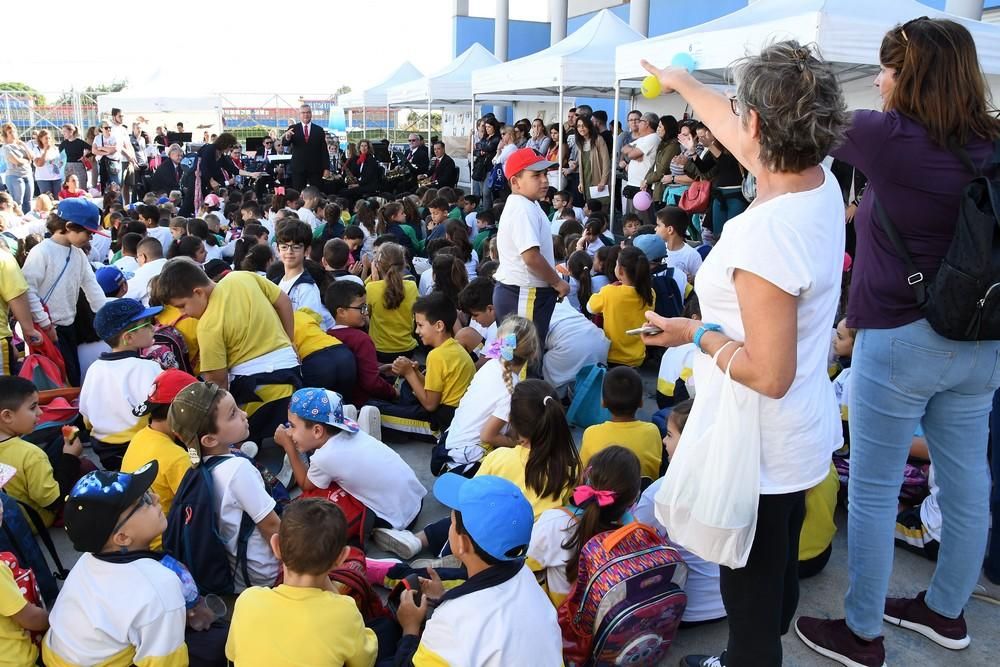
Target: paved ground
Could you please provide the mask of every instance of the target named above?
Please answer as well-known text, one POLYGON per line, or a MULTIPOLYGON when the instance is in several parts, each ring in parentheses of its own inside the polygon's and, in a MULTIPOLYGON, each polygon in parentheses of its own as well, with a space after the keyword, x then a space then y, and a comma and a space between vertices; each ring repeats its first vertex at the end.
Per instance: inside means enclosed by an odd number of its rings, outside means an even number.
MULTIPOLYGON (((925 666, 965 667, 1000 664, 1000 607, 972 599, 966 610, 966 618, 973 641, 969 648, 958 652, 948 651, 909 631, 886 626, 887 664, 894 667, 925 666)), ((846 513, 841 510, 837 517, 838 532, 830 562, 822 573, 802 583, 798 614, 822 617, 843 617, 843 597, 847 587, 846 540, 846 513)), ((913 554, 897 549, 895 553, 895 565, 889 591, 891 595, 908 596, 925 589, 933 572, 933 563, 913 554)), ((716 653, 725 647, 727 632, 726 623, 720 623, 682 631, 677 638, 666 664, 673 665, 686 653, 716 653)), ((432 488, 434 479, 429 473, 430 444, 409 442, 392 445, 413 468, 428 490, 432 488)), ((785 664, 791 667, 836 664, 809 651, 792 631, 784 638, 785 664)), ((421 526, 446 515, 446 511, 429 493, 418 521, 421 526)), ((54 530, 54 536, 61 555, 68 567, 77 558, 62 530, 54 530)), ((653 390, 655 379, 653 373, 643 372, 649 393, 653 390)), ((645 417, 649 414, 654 402, 647 400, 645 417)), ((371 556, 386 556, 374 551, 371 556)), ((581 434, 575 431, 578 443, 581 434)))

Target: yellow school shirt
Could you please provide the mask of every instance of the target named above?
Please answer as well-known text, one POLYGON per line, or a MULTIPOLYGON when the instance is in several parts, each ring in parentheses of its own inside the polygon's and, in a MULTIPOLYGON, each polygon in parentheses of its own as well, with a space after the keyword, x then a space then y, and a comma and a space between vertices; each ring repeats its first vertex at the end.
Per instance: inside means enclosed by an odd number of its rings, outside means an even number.
POLYGON ((820 555, 831 544, 837 529, 834 520, 840 483, 835 466, 831 462, 829 474, 821 483, 806 492, 805 500, 806 510, 800 536, 799 553, 798 557, 800 561, 808 560, 820 555))
POLYGON ((9 325, 9 302, 15 299, 28 291, 28 286, 20 268, 12 254, 4 250, 0 250, 0 339, 8 338, 12 335, 9 325))
POLYGON ((641 327, 645 324, 645 312, 654 308, 654 303, 645 303, 633 287, 624 285, 606 285, 597 293, 592 295, 588 301, 587 308, 592 314, 603 313, 603 330, 611 342, 608 357, 608 362, 637 367, 643 363, 645 356, 645 346, 640 336, 628 336, 625 331, 641 327))
POLYGON ((424 382, 425 390, 442 393, 441 404, 456 407, 465 393, 475 374, 475 366, 467 350, 453 338, 449 338, 441 345, 429 352, 426 361, 426 372, 424 382))
POLYGON ((292 344, 273 305, 282 293, 278 286, 253 272, 243 271, 234 271, 225 276, 214 288, 207 307, 198 323, 197 333, 201 371, 213 371, 231 368, 292 344))
MULTIPOLYGON (((0 463, 5 463, 15 468, 17 472, 4 488, 4 492, 31 507, 39 513, 46 526, 51 526, 55 514, 43 508, 58 500, 60 492, 49 458, 41 448, 18 437, 14 437, 0 443, 0 463)), ((29 523, 34 531, 34 525, 29 519, 29 523)))
POLYGON ((314 588, 295 587, 283 584, 274 588, 252 587, 245 590, 236 601, 226 646, 226 657, 238 667, 288 667, 309 665, 367 667, 374 665, 378 649, 378 642, 373 630, 366 628, 354 600, 349 597, 314 588))
POLYGON ((580 452, 581 463, 584 467, 594 455, 612 445, 620 445, 632 451, 639 459, 641 466, 641 475, 654 480, 658 478, 662 458, 663 446, 659 431, 654 424, 640 421, 618 422, 610 421, 588 427, 584 432, 580 452))
POLYGON ((315 352, 341 344, 339 340, 323 331, 321 326, 322 318, 319 314, 309 308, 299 308, 294 313, 294 344, 299 356, 303 360, 315 352))
POLYGON ((38 656, 37 647, 32 643, 29 633, 14 621, 12 617, 22 611, 28 604, 15 581, 11 570, 5 563, 0 563, 0 666, 23 667, 34 665, 38 656))
POLYGON ((378 352, 387 353, 397 353, 408 352, 417 346, 413 335, 414 327, 412 308, 418 296, 418 287, 413 281, 403 280, 404 299, 396 309, 388 310, 383 302, 387 283, 383 280, 369 281, 366 285, 367 302, 371 311, 369 333, 378 352))
POLYGON ((158 324, 173 326, 180 333, 188 348, 188 356, 195 375, 200 374, 199 346, 197 336, 199 319, 185 316, 179 309, 169 305, 163 305, 163 309, 154 319, 158 324))
POLYGON ((489 453, 484 459, 477 475, 493 475, 506 479, 519 487, 532 506, 535 520, 546 510, 562 507, 568 497, 569 488, 564 489, 558 498, 548 497, 543 498, 527 487, 525 479, 525 470, 530 450, 520 445, 512 448, 498 448, 489 453))
MULTIPOLYGON (((164 516, 168 514, 174 497, 185 474, 192 466, 188 453, 169 436, 147 426, 137 433, 128 446, 124 455, 121 467, 122 472, 131 473, 153 460, 158 461, 158 473, 151 486, 151 490, 159 497, 164 516)), ((152 550, 159 550, 162 542, 159 536, 152 541, 151 546, 152 550)))

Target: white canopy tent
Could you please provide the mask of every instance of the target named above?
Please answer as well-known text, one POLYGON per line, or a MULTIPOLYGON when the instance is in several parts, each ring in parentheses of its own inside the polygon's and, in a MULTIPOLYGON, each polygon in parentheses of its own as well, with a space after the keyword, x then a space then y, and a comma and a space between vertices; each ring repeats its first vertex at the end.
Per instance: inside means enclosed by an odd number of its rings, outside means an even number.
POLYGON ((224 104, 220 95, 176 96, 165 96, 151 88, 141 88, 129 88, 120 92, 97 95, 98 114, 110 114, 112 108, 122 109, 126 116, 126 122, 130 123, 140 116, 152 125, 163 125, 172 129, 176 122, 181 121, 193 133, 198 129, 204 129, 216 134, 223 130, 221 110, 224 104))
POLYGON ((381 82, 364 90, 345 94, 339 98, 338 105, 344 108, 362 108, 362 126, 363 136, 367 138, 366 112, 369 107, 386 107, 386 133, 388 138, 389 124, 389 112, 388 91, 394 87, 413 80, 422 78, 423 74, 414 66, 406 60, 391 75, 381 82))

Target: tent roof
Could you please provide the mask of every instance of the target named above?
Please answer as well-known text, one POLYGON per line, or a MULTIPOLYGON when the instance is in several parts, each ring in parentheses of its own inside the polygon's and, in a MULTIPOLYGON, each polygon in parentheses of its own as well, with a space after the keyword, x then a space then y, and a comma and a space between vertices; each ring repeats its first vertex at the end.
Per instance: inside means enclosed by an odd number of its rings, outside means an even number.
POLYGON ((338 105, 344 108, 379 107, 387 106, 387 91, 391 88, 409 81, 423 77, 422 73, 408 61, 401 64, 391 75, 381 82, 362 91, 353 91, 342 96, 338 101, 338 105))
POLYGON ((613 92, 614 78, 613 62, 616 46, 644 39, 643 35, 633 29, 610 11, 602 10, 576 31, 561 41, 537 53, 475 72, 472 77, 472 89, 475 95, 506 93, 513 99, 519 99, 524 95, 555 95, 562 86, 564 94, 571 94, 581 97, 604 97, 613 92))
POLYGON ((145 113, 210 112, 218 112, 223 105, 221 97, 217 95, 206 95, 192 96, 174 95, 166 96, 149 89, 141 88, 135 90, 127 89, 120 92, 97 95, 97 104, 99 113, 107 113, 114 107, 125 109, 130 114, 145 113))
POLYGON ((393 105, 411 104, 433 102, 440 104, 463 104, 471 101, 471 78, 474 71, 496 65, 501 62, 488 50, 480 44, 476 42, 447 66, 433 74, 395 86, 388 91, 388 102, 393 105))
POLYGON ((676 53, 689 53, 696 62, 696 77, 706 81, 718 81, 724 78, 727 67, 734 61, 750 53, 757 53, 767 44, 778 40, 795 39, 804 44, 815 43, 825 60, 836 64, 844 81, 868 76, 876 70, 879 47, 886 32, 895 25, 917 17, 949 18, 967 27, 975 39, 981 64, 987 74, 1000 74, 1000 26, 958 17, 934 9, 914 0, 759 0, 744 8, 709 22, 690 28, 618 47, 615 59, 615 75, 618 80, 638 80, 646 75, 639 62, 642 58, 658 63, 669 63, 676 53))

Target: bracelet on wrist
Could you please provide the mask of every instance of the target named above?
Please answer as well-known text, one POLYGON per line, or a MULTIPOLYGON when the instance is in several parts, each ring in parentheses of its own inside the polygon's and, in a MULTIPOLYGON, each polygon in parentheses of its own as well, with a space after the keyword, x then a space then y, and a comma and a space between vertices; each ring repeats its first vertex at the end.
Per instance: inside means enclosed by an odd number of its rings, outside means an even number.
POLYGON ((704 349, 701 344, 702 339, 705 333, 712 331, 717 332, 721 332, 721 325, 710 323, 703 323, 696 331, 693 336, 692 342, 702 353, 707 353, 704 349))

